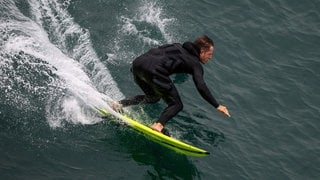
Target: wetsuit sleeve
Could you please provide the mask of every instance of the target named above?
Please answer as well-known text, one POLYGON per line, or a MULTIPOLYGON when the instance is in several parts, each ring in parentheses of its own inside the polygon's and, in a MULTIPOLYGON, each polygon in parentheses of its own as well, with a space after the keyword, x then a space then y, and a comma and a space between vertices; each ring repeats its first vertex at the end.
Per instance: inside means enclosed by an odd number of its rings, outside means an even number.
POLYGON ((194 68, 193 76, 193 80, 197 89, 200 94, 205 100, 216 108, 220 105, 218 103, 211 93, 206 84, 204 81, 203 76, 203 70, 200 64, 200 67, 194 68))

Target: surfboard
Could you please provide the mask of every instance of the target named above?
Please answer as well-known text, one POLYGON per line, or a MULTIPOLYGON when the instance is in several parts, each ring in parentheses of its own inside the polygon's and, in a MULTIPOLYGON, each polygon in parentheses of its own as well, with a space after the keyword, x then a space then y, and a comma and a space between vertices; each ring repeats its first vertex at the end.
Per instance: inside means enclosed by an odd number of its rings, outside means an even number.
POLYGON ((112 115, 118 119, 122 120, 123 122, 133 129, 141 133, 146 137, 151 140, 165 147, 175 151, 175 152, 189 156, 193 156, 200 157, 206 156, 210 154, 208 151, 202 149, 181 141, 172 137, 167 136, 161 133, 156 131, 145 125, 138 122, 138 121, 131 118, 124 114, 118 113, 114 111, 110 112, 110 110, 96 108, 101 115, 103 116, 107 116, 112 115))

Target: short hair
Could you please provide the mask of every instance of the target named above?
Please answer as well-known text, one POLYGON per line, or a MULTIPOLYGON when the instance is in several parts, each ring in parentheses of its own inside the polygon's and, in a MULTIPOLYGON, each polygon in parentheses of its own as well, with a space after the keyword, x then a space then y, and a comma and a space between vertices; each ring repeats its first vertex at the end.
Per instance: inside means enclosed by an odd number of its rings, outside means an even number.
POLYGON ((214 46, 214 42, 206 35, 203 35, 199 37, 194 41, 194 44, 200 48, 200 50, 202 49, 206 51, 208 51, 212 45, 213 46, 214 46))

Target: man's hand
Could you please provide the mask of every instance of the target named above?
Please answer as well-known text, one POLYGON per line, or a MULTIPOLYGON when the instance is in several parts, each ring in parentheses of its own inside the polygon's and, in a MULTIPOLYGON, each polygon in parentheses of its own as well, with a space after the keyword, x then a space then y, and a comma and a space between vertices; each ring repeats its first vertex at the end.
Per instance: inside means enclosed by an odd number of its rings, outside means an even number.
POLYGON ((217 110, 218 110, 224 114, 229 117, 231 117, 229 113, 227 108, 224 106, 223 105, 219 105, 217 108, 217 110))

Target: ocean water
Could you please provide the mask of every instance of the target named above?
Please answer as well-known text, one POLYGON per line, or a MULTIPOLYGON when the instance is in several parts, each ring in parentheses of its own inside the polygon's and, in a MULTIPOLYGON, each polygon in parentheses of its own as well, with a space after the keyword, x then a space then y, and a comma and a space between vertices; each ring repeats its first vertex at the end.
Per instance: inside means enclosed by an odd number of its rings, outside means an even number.
MULTIPOLYGON (((200 1, 128 0, 111 1, 107 0, 0 0, 0 179, 209 179, 318 179, 320 175, 320 50, 320 0, 301 1, 294 0, 228 1, 200 1), (218 101, 229 108, 232 118, 225 117, 204 101, 197 92, 190 77, 182 75, 172 76, 184 104, 184 109, 166 125, 173 136, 209 151, 211 156, 199 158, 185 156, 160 146, 128 128, 108 119, 101 119, 94 109, 94 106, 107 108, 106 100, 116 100, 142 92, 134 83, 129 70, 133 59, 149 49, 166 43, 192 41, 201 34, 206 34, 215 41, 215 53, 213 59, 204 65, 206 82, 218 101)), ((166 105, 161 103, 131 107, 126 111, 147 125, 153 123, 166 105)))

